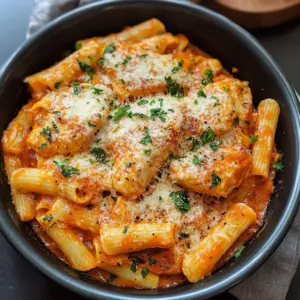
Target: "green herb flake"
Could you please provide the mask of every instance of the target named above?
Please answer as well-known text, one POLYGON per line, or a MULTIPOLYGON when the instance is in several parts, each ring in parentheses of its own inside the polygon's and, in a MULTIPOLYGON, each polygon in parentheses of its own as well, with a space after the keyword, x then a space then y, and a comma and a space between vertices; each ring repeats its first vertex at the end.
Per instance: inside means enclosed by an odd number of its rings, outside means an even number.
POLYGON ((207 85, 213 81, 213 74, 212 70, 205 70, 204 73, 207 77, 202 79, 202 84, 206 86, 207 85))
POLYGON ((127 57, 122 63, 122 65, 126 65, 132 58, 131 57, 127 57))
POLYGON ((198 104, 198 100, 196 98, 196 101, 195 99, 193 103, 197 105, 198 104))
POLYGON ((220 104, 220 102, 218 101, 216 101, 213 106, 214 107, 221 105, 220 104))
POLYGON ((191 150, 192 152, 196 152, 198 148, 199 149, 201 145, 201 142, 196 138, 193 137, 191 138, 192 142, 192 146, 191 150))
POLYGON ((163 98, 159 98, 158 100, 160 103, 160 107, 164 106, 163 105, 164 98, 163 100, 163 98))
POLYGON ((150 118, 154 121, 156 117, 160 119, 163 122, 167 121, 166 120, 164 116, 168 113, 166 112, 160 108, 154 108, 150 110, 150 118))
POLYGON ((80 174, 78 169, 75 168, 68 165, 69 159, 66 158, 61 161, 52 161, 55 163, 56 167, 60 169, 63 176, 65 177, 69 177, 74 174, 78 175, 80 174))
POLYGON ((283 158, 283 153, 279 153, 280 155, 279 160, 272 165, 272 167, 276 169, 277 170, 282 170, 284 166, 283 163, 282 156, 283 158))
POLYGON ((221 182, 221 178, 219 176, 218 177, 214 171, 212 173, 212 183, 210 188, 212 188, 216 186, 221 182))
POLYGON ((52 141, 52 135, 49 127, 47 126, 48 127, 44 127, 40 133, 40 134, 44 135, 47 140, 51 143, 52 141))
POLYGON ((200 165, 201 163, 201 162, 198 156, 194 155, 193 158, 193 163, 197 165, 200 165))
POLYGON ((89 76, 90 75, 91 76, 96 73, 92 66, 83 61, 79 61, 78 59, 78 63, 80 67, 80 68, 83 72, 87 72, 89 76))
POLYGON ((54 87, 55 89, 59 89, 60 85, 61 85, 62 81, 58 82, 55 82, 54 87))
POLYGON ((42 143, 39 147, 38 145, 38 149, 45 149, 43 148, 47 147, 47 143, 42 143))
POLYGON ((245 120, 245 123, 248 125, 252 124, 251 123, 251 121, 249 120, 245 120))
POLYGON ((50 214, 51 215, 47 215, 42 218, 42 221, 46 221, 50 222, 53 218, 54 217, 50 214))
POLYGON ((61 111, 53 111, 54 114, 59 115, 61 114, 61 111))
POLYGON ((219 147, 222 143, 222 141, 214 141, 209 144, 209 145, 211 149, 215 152, 219 149, 219 147))
POLYGON ((209 129, 209 130, 203 132, 201 136, 200 137, 201 140, 203 145, 204 145, 209 142, 213 142, 215 138, 215 135, 213 131, 209 129))
POLYGON ((243 244, 238 251, 234 254, 235 259, 236 258, 240 257, 246 248, 243 244))
POLYGON ((149 55, 147 54, 143 54, 138 57, 140 58, 145 58, 149 55))
POLYGON ((110 283, 114 281, 117 277, 116 275, 112 274, 110 274, 109 278, 107 280, 108 283, 110 283))
POLYGON ((73 83, 72 81, 73 91, 74 95, 79 95, 81 91, 78 87, 80 86, 80 83, 76 81, 74 81, 73 83))
POLYGON ((153 259, 149 257, 149 262, 148 262, 150 267, 151 265, 152 267, 152 265, 157 263, 157 260, 153 259))
POLYGON ((179 209, 181 213, 185 213, 186 212, 190 209, 190 205, 188 196, 187 196, 186 192, 182 191, 176 191, 178 192, 173 192, 169 195, 174 202, 175 206, 179 209))
POLYGON ((224 87, 221 88, 226 92, 228 92, 228 88, 224 87))
POLYGON ((94 147, 90 150, 90 154, 94 155, 96 160, 99 162, 104 163, 108 162, 107 161, 107 158, 106 153, 102 148, 98 147, 94 147))
POLYGON ((87 125, 92 128, 96 127, 97 126, 93 123, 89 121, 88 120, 87 125))
POLYGON ((185 239, 189 237, 189 234, 187 233, 180 233, 180 239, 185 239))
POLYGON ((138 102, 136 103, 140 106, 150 103, 149 102, 149 101, 144 99, 143 99, 138 102))
POLYGON ((122 117, 125 116, 130 116, 128 117, 132 116, 132 114, 130 110, 131 106, 127 104, 127 105, 120 106, 116 112, 115 112, 113 116, 113 120, 117 120, 122 117))
POLYGON ((144 149, 143 152, 143 154, 148 155, 150 155, 152 151, 152 149, 144 149))
POLYGON ((127 162, 126 165, 126 167, 130 167, 132 164, 132 162, 127 162))
POLYGON ((182 87, 181 88, 179 84, 174 78, 174 80, 169 76, 170 77, 165 77, 165 78, 167 93, 175 97, 180 98, 184 97, 184 91, 182 87))
POLYGON ((128 231, 128 226, 125 226, 123 232, 125 235, 128 231))
POLYGON ((76 42, 74 46, 74 47, 76 51, 80 49, 81 49, 82 45, 81 43, 77 42, 76 42))
POLYGON ((251 144, 252 143, 256 142, 258 137, 256 136, 252 136, 250 139, 251 144))
POLYGON ((132 116, 140 117, 141 118, 146 119, 150 118, 148 116, 142 113, 133 113, 132 116))
POLYGON ((104 58, 103 56, 102 58, 100 58, 97 62, 97 64, 101 67, 103 67, 105 59, 104 58))
POLYGON ((197 96, 200 97, 206 98, 207 97, 203 90, 204 89, 200 89, 197 93, 197 96))
POLYGON ((139 260, 135 258, 132 258, 132 263, 130 267, 130 270, 135 273, 137 269, 138 263, 139 265, 139 260))
POLYGON ((145 133, 143 137, 140 142, 141 144, 145 145, 147 144, 151 144, 152 143, 152 139, 150 135, 150 131, 149 128, 145 127, 144 126, 144 131, 145 133))
POLYGON ((141 271, 142 277, 145 278, 146 278, 149 272, 148 268, 144 267, 143 267, 141 271))
POLYGON ((100 95, 101 92, 103 92, 103 90, 95 87, 93 86, 91 86, 91 87, 93 94, 98 95, 100 95))
POLYGON ((52 126, 55 132, 58 133, 59 131, 58 127, 54 121, 52 121, 52 126))
POLYGON ((104 55, 109 53, 113 52, 116 48, 114 44, 111 44, 107 46, 104 51, 104 55))
POLYGON ((183 63, 183 60, 180 60, 178 63, 178 65, 172 69, 172 73, 176 73, 177 72, 181 69, 182 69, 184 61, 183 63))
POLYGON ((124 79, 122 79, 120 80, 122 84, 126 84, 125 83, 124 79))

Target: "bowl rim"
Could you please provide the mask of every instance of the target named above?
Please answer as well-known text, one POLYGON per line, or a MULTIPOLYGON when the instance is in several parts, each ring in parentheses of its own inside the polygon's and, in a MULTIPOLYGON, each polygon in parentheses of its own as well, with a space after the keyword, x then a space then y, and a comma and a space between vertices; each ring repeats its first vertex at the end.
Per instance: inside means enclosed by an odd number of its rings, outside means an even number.
MULTIPOLYGON (((45 259, 30 245, 25 236, 20 234, 14 225, 10 217, 4 209, 0 209, 0 230, 12 246, 27 260, 36 267, 44 274, 65 287, 86 297, 129 300, 134 299, 147 299, 156 298, 161 300, 206 299, 221 293, 231 288, 248 277, 252 273, 258 269, 276 249, 284 238, 296 215, 300 202, 300 182, 295 180, 290 197, 281 217, 272 233, 260 247, 257 255, 248 261, 246 265, 232 271, 225 279, 194 291, 186 291, 179 294, 172 294, 171 288, 169 295, 127 295, 111 291, 106 291, 87 282, 80 279, 76 278, 52 265, 45 259)), ((100 10, 110 6, 147 3, 175 6, 191 10, 196 13, 201 13, 223 24, 227 30, 233 31, 258 55, 265 60, 269 67, 271 67, 278 78, 282 89, 285 89, 291 100, 291 116, 294 122, 296 132, 300 132, 300 112, 298 100, 293 89, 290 85, 280 69, 268 53, 253 36, 236 24, 227 18, 215 12, 196 4, 185 1, 175 0, 103 0, 105 1, 91 3, 64 14, 50 22, 37 32, 35 33, 18 48, 2 67, 0 77, 0 90, 5 84, 6 78, 8 78, 11 72, 11 65, 27 51, 39 38, 68 21, 80 15, 86 14, 90 11, 96 8, 100 10)), ((297 160, 295 178, 300 177, 300 159, 297 160)), ((296 153, 299 153, 300 145, 300 138, 296 135, 296 153)))

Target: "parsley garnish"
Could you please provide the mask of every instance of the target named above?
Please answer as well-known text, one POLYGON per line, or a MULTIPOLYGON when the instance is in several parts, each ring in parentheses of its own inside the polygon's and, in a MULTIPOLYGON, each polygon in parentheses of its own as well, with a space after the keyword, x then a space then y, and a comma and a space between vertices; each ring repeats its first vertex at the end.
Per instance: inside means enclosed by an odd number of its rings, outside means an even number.
POLYGON ((91 66, 85 62, 83 61, 79 61, 78 59, 78 63, 80 67, 83 72, 86 72, 91 76, 96 73, 92 66, 91 66))
POLYGON ((138 102, 136 103, 140 106, 141 106, 145 104, 148 104, 150 102, 147 100, 143 99, 138 102))
POLYGON ((178 192, 173 192, 169 195, 172 199, 173 200, 176 207, 177 208, 179 209, 181 213, 184 213, 190 209, 189 199, 186 193, 187 192, 181 191, 176 191, 178 192))
POLYGON ((109 53, 113 52, 116 48, 114 44, 111 44, 107 46, 104 51, 104 55, 108 53, 109 53))
POLYGON ((180 233, 180 239, 185 239, 189 237, 189 234, 187 233, 180 233))
POLYGON ((74 46, 74 47, 76 51, 80 49, 82 46, 82 44, 78 42, 76 42, 74 46))
POLYGON ((256 142, 258 137, 256 136, 252 136, 250 139, 251 144, 252 143, 256 142))
POLYGON ((222 143, 222 141, 214 141, 209 144, 209 145, 211 149, 215 152, 219 149, 219 147, 222 143))
POLYGON ((167 90, 167 94, 168 93, 173 96, 178 98, 182 98, 184 95, 184 91, 182 87, 180 87, 179 83, 175 80, 174 80, 169 76, 170 77, 165 77, 166 86, 167 90))
POLYGON ((204 145, 209 142, 213 142, 215 138, 215 135, 213 131, 209 129, 209 130, 203 132, 201 136, 200 137, 201 140, 203 145, 204 145))
POLYGON ((55 89, 59 89, 60 85, 61 85, 62 81, 58 82, 55 82, 54 87, 55 89))
POLYGON ((124 116, 128 116, 130 117, 132 116, 132 112, 130 110, 130 105, 127 104, 127 105, 120 106, 116 112, 115 112, 113 116, 113 120, 116 120, 124 116))
POLYGON ((122 63, 122 65, 126 65, 131 59, 131 57, 127 57, 122 63))
POLYGON ((61 112, 59 111, 53 111, 53 113, 57 115, 61 114, 61 112))
POLYGON ((192 146, 191 150, 192 152, 196 152, 197 149, 199 149, 201 144, 199 140, 193 137, 191 138, 192 142, 192 146))
POLYGON ((96 127, 97 126, 93 123, 89 121, 88 120, 87 125, 92 128, 96 127))
POLYGON ((100 162, 104 163, 107 162, 107 159, 105 151, 102 148, 98 147, 94 147, 90 150, 90 154, 94 155, 97 161, 100 162))
POLYGON ((55 132, 58 133, 59 131, 59 130, 55 122, 53 120, 52 122, 52 126, 55 132))
POLYGON ((132 162, 127 162, 126 165, 126 167, 130 167, 132 164, 132 162))
POLYGON ((113 282, 116 278, 117 276, 113 274, 111 274, 107 280, 108 284, 109 283, 113 282))
POLYGON ((100 95, 101 92, 103 92, 103 90, 95 87, 93 86, 91 86, 91 88, 93 92, 93 94, 98 95, 100 95))
POLYGON ((200 158, 199 160, 198 156, 194 155, 193 158, 193 163, 196 164, 200 165, 201 163, 200 158))
POLYGON ((50 215, 47 215, 42 218, 43 221, 50 221, 54 218, 53 217, 50 213, 50 215))
POLYGON ((137 265, 139 264, 139 260, 137 258, 131 257, 132 261, 131 268, 130 266, 131 271, 135 273, 137 269, 137 265))
POLYGON ((144 267, 143 267, 141 271, 142 277, 145 278, 147 277, 145 276, 147 276, 149 272, 148 268, 144 267))
POLYGON ((38 149, 42 149, 46 147, 47 147, 47 143, 42 143, 39 147, 38 145, 38 149))
POLYGON ((149 55, 147 54, 143 54, 138 57, 142 58, 145 58, 149 55))
POLYGON ((217 100, 214 104, 213 107, 219 106, 220 104, 221 103, 217 100))
POLYGON ((248 125, 252 124, 251 123, 251 121, 249 120, 245 120, 245 123, 248 125))
POLYGON ((199 97, 203 97, 206 98, 207 97, 203 90, 204 89, 200 89, 197 93, 198 98, 199 97))
POLYGON ((63 176, 65 177, 69 177, 74 174, 80 175, 79 170, 73 167, 68 166, 69 159, 67 158, 59 162, 54 160, 55 165, 60 169, 63 176))
POLYGON ((228 89, 226 87, 222 87, 222 89, 226 92, 228 92, 228 89))
POLYGON ((172 73, 176 73, 177 72, 183 67, 183 62, 184 64, 183 60, 180 60, 178 63, 178 65, 172 69, 172 73))
POLYGON ((221 178, 219 176, 218 177, 214 171, 212 173, 212 181, 211 188, 216 186, 221 182, 221 178))
POLYGON ((52 135, 49 127, 47 126, 48 127, 44 127, 41 132, 40 134, 44 135, 46 139, 50 142, 52 141, 52 135))
POLYGON ((128 231, 128 226, 125 226, 123 232, 125 235, 128 231))
POLYGON ((148 119, 149 117, 146 115, 142 113, 133 113, 132 116, 136 116, 144 119, 148 119))
POLYGON ((98 65, 102 67, 104 64, 104 57, 103 57, 99 59, 97 63, 98 65))
POLYGON ((160 103, 160 107, 164 106, 163 105, 163 98, 159 98, 158 100, 160 103))
POLYGON ((272 167, 278 170, 281 170, 283 168, 283 164, 282 160, 280 160, 278 161, 272 165, 272 167))
POLYGON ((160 108, 154 108, 150 110, 150 118, 153 120, 155 120, 156 117, 160 119, 161 121, 165 122, 166 120, 164 116, 167 114, 165 111, 160 108))
POLYGON ((246 248, 243 244, 238 251, 234 254, 235 259, 236 258, 240 257, 246 248))
POLYGON ((150 131, 149 128, 145 127, 144 128, 145 134, 141 140, 140 143, 144 145, 151 143, 152 143, 152 139, 150 135, 150 131))
POLYGON ((152 149, 144 149, 143 152, 143 154, 147 155, 151 155, 150 154, 152 151, 152 149))
POLYGON ((78 88, 80 85, 80 83, 76 81, 74 81, 73 83, 72 81, 73 91, 74 95, 76 95, 80 94, 81 90, 78 88))
POLYGON ((205 70, 204 73, 207 77, 202 79, 202 84, 206 86, 207 85, 213 81, 213 74, 212 70, 205 70))
POLYGON ((153 259, 152 260, 149 256, 149 266, 153 266, 152 265, 157 263, 157 260, 153 259))

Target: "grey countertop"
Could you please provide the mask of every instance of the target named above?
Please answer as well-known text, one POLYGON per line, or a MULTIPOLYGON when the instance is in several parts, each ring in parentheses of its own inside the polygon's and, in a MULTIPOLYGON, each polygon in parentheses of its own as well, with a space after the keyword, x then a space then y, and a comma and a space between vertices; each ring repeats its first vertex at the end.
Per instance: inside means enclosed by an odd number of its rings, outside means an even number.
MULTIPOLYGON (((70 299, 75 300, 82 298, 63 288, 48 279, 44 276, 21 257, 8 243, 0 233, 0 299, 9 300, 14 300, 18 299, 27 300, 37 300, 41 299, 48 300, 70 299)), ((260 41, 276 60, 290 81, 299 92, 300 90, 300 78, 299 74, 300 66, 300 17, 298 19, 277 27, 270 29, 256 30, 251 32, 260 41)), ((33 4, 33 0, 0 0, 0 39, 1 43, 0 62, 0 66, 21 44, 24 41, 28 19, 33 4)), ((300 268, 298 265, 298 269, 292 283, 288 294, 286 300, 291 300, 300 299, 300 286, 298 283, 300 280, 300 268)), ((226 293, 214 299, 218 300, 234 299, 226 293)))

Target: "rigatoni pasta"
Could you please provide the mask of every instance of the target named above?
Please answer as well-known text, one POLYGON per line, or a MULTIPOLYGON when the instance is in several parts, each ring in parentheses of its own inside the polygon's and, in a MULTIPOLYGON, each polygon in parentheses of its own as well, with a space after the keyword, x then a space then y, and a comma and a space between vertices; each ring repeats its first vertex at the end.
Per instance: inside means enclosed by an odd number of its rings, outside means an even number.
POLYGON ((36 233, 52 252, 74 269, 85 272, 101 281, 124 287, 151 289, 171 287, 180 284, 202 280, 231 258, 240 256, 245 245, 262 224, 265 210, 272 191, 275 172, 283 167, 283 154, 277 151, 274 139, 280 110, 275 99, 262 99, 257 110, 253 107, 251 90, 248 82, 239 80, 226 71, 218 59, 210 57, 191 43, 185 35, 168 33, 163 23, 155 18, 107 36, 93 37, 75 42, 74 52, 47 69, 26 77, 32 96, 8 127, 2 138, 5 166, 16 211, 22 221, 31 223, 36 233))

